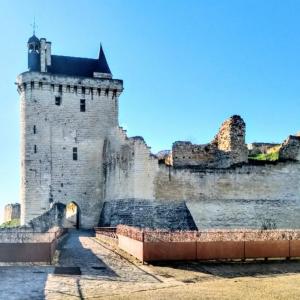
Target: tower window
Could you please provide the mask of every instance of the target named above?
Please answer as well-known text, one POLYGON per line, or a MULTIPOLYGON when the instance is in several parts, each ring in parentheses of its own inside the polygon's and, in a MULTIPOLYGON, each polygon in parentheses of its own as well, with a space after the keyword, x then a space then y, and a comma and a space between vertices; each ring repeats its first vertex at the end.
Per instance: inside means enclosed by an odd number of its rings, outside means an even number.
POLYGON ((54 84, 51 84, 51 90, 54 91, 54 84))
POLYGON ((78 152, 77 147, 73 147, 73 160, 76 160, 77 162, 78 158, 78 152))
POLYGON ((69 92, 70 92, 70 85, 67 85, 66 87, 66 91, 69 92))
POLYGON ((39 82, 39 88, 41 89, 43 87, 43 83, 41 82, 39 82))
POLYGON ((74 86, 74 91, 77 95, 77 86, 74 86))
POLYGON ((109 89, 106 89, 105 91, 105 95, 108 96, 109 93, 109 89))
POLYGON ((62 97, 58 96, 56 97, 55 98, 55 105, 60 106, 61 104, 61 98, 62 97))
POLYGON ((34 145, 34 153, 37 153, 37 145, 34 145))
POLYGON ((86 87, 83 87, 81 88, 82 94, 85 94, 86 89, 84 88, 86 87))
POLYGON ((86 106, 85 99, 81 99, 80 102, 80 110, 81 112, 85 112, 86 110, 86 106))
POLYGON ((35 82, 31 81, 31 89, 35 88, 34 87, 34 83, 35 82))
POLYGON ((97 91, 98 96, 100 96, 101 92, 101 90, 102 89, 98 88, 97 91))
POLYGON ((33 128, 33 133, 36 134, 36 125, 34 125, 33 128))
POLYGON ((61 94, 62 91, 62 85, 59 85, 59 89, 58 89, 61 94))

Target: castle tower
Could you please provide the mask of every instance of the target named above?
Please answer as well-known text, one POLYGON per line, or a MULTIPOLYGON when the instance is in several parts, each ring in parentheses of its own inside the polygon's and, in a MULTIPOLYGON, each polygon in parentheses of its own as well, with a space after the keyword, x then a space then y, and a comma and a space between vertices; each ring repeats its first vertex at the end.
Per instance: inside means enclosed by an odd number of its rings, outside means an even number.
POLYGON ((56 202, 67 204, 71 202, 77 204, 80 211, 80 226, 88 228, 98 224, 103 198, 103 169, 102 154, 104 141, 111 129, 118 126, 118 100, 123 88, 123 82, 112 78, 111 72, 106 59, 101 45, 98 59, 70 57, 51 54, 51 43, 43 38, 39 40, 34 34, 28 41, 28 70, 17 77, 18 91, 20 95, 21 125, 21 224, 25 224, 46 211, 56 202))

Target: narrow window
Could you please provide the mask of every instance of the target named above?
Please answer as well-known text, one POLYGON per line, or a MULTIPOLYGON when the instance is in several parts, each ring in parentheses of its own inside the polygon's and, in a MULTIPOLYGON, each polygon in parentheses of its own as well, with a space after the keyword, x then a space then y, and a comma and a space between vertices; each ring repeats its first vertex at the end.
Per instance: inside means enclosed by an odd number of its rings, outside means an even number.
POLYGON ((102 89, 98 88, 97 91, 98 96, 100 96, 101 92, 101 90, 102 89))
POLYGON ((70 85, 67 85, 66 87, 66 91, 69 92, 70 92, 70 85))
POLYGON ((35 82, 31 81, 31 89, 35 88, 34 87, 34 83, 35 82))
POLYGON ((39 88, 41 89, 43 87, 43 83, 41 82, 39 82, 39 88))
POLYGON ((81 99, 80 102, 80 110, 81 112, 85 112, 86 110, 86 108, 85 99, 81 99))
POLYGON ((54 91, 54 84, 51 84, 51 90, 54 91))
POLYGON ((61 104, 61 97, 57 96, 56 98, 55 96, 55 105, 60 106, 61 104))
POLYGON ((25 91, 27 86, 26 83, 23 84, 24 89, 25 91))
POLYGON ((108 96, 109 93, 109 89, 106 89, 105 91, 105 95, 108 96))
POLYGON ((34 125, 33 128, 33 133, 36 134, 36 125, 34 125))
POLYGON ((58 89, 61 94, 62 91, 62 85, 59 85, 59 89, 58 89))
POLYGON ((37 153, 37 145, 34 145, 34 153, 37 153))
POLYGON ((117 94, 117 90, 113 90, 113 93, 112 98, 116 98, 117 94))
POLYGON ((73 147, 73 160, 77 160, 76 161, 78 160, 78 156, 77 147, 73 147))
POLYGON ((77 93, 77 86, 74 86, 74 91, 76 95, 77 93))
POLYGON ((82 87, 81 92, 82 90, 82 94, 85 94, 85 90, 86 91, 85 87, 82 87))

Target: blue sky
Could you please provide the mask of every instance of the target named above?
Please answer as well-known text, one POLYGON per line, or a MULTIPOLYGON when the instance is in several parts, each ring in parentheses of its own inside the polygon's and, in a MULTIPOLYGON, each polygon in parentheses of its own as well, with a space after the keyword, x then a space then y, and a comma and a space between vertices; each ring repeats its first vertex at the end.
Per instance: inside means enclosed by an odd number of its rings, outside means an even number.
POLYGON ((169 149, 175 140, 190 140, 195 143, 206 143, 212 139, 223 120, 234 114, 240 114, 247 122, 247 142, 257 141, 280 142, 288 135, 300 131, 300 1, 252 0, 206 0, 142 0, 28 1, 0 0, 0 35, 2 40, 0 50, 0 85, 1 91, 0 104, 0 217, 4 203, 19 202, 19 101, 14 83, 17 74, 27 69, 26 41, 32 32, 30 25, 35 14, 38 26, 36 35, 52 41, 53 53, 73 56, 96 57, 102 41, 109 64, 115 78, 123 79, 125 88, 120 100, 120 122, 128 131, 129 135, 142 135, 155 152, 164 149, 169 149))

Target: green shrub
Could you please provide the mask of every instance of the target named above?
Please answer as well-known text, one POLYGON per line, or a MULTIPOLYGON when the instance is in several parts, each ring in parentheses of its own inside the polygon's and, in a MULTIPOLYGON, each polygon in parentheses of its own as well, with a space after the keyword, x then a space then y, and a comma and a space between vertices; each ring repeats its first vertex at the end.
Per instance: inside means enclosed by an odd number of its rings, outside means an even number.
POLYGON ((253 155, 249 156, 249 159, 253 160, 268 161, 277 161, 279 158, 279 152, 277 151, 278 152, 273 152, 265 154, 261 153, 262 154, 253 155))

